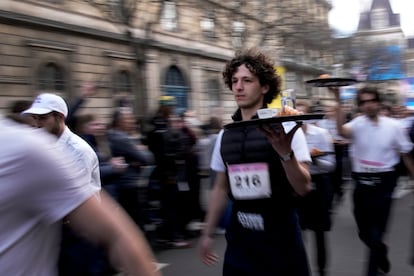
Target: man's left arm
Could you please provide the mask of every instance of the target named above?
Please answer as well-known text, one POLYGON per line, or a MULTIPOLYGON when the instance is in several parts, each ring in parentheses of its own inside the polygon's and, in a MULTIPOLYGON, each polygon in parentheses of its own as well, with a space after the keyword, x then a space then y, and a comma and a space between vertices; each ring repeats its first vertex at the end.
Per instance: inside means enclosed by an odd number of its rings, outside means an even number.
POLYGON ((71 212, 67 217, 73 230, 91 242, 105 249, 114 267, 129 275, 161 276, 155 265, 156 259, 145 237, 141 231, 122 209, 105 192, 101 192, 100 196, 101 200, 98 200, 94 197, 89 198, 82 204, 71 212))
POLYGON ((273 126, 265 125, 260 126, 260 131, 267 137, 273 148, 281 158, 281 161, 288 179, 296 193, 302 196, 309 192, 311 187, 311 178, 308 166, 305 159, 300 158, 300 160, 298 160, 293 149, 292 141, 297 131, 301 132, 302 139, 295 144, 299 146, 303 145, 306 149, 306 153, 309 157, 309 162, 311 162, 306 141, 303 134, 300 129, 300 124, 297 124, 286 133, 282 124, 273 126))
POLYGON ((299 162, 295 157, 287 161, 282 161, 282 163, 286 173, 286 175, 290 183, 298 195, 302 196, 306 195, 310 190, 311 176, 310 176, 308 164, 303 162, 299 162))
POLYGON ((402 153, 401 155, 404 163, 409 172, 412 179, 414 179, 414 159, 410 153, 402 153))
POLYGON ((413 148, 413 144, 408 134, 404 129, 400 123, 399 121, 397 126, 395 132, 394 130, 396 142, 397 141, 401 157, 404 163, 404 164, 409 172, 412 179, 414 179, 414 159, 411 153, 412 153, 413 148))

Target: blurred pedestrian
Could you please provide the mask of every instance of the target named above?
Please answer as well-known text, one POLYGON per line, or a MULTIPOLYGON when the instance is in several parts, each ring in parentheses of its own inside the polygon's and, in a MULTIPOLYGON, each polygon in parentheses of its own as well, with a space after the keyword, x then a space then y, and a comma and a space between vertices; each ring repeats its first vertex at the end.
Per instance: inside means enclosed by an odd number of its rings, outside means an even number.
POLYGON ((209 166, 211 187, 213 186, 215 179, 215 171, 210 168, 211 161, 216 141, 219 133, 222 129, 223 126, 222 119, 218 117, 213 116, 209 118, 207 133, 208 131, 209 145, 210 143, 209 149, 207 154, 208 158, 207 162, 209 166))
POLYGON ((108 138, 108 131, 107 126, 103 120, 103 119, 93 114, 85 114, 77 116, 75 131, 94 149, 98 157, 101 182, 102 187, 115 199, 118 197, 116 184, 113 180, 126 171, 128 165, 125 161, 124 157, 120 156, 113 157, 108 138))
POLYGON ((404 162, 411 175, 414 176, 414 162, 409 153, 413 147, 407 133, 403 128, 400 122, 392 118, 379 115, 381 106, 380 95, 377 88, 367 86, 360 88, 357 94, 357 104, 363 115, 359 116, 344 125, 338 88, 330 88, 338 104, 337 127, 339 134, 350 140, 353 149, 352 158, 353 178, 356 184, 353 196, 354 210, 354 215, 358 228, 360 238, 369 249, 369 260, 366 275, 371 276, 379 275, 379 271, 386 273, 390 271, 391 265, 387 255, 388 247, 383 241, 386 230, 392 202, 392 195, 397 182, 398 175, 395 168, 402 156, 404 162))
POLYGON ((97 156, 91 147, 82 139, 68 128, 65 123, 65 119, 68 114, 68 108, 63 98, 55 94, 47 93, 42 93, 37 96, 30 107, 22 113, 30 115, 36 120, 37 127, 42 128, 57 138, 57 143, 61 144, 71 150, 72 154, 77 158, 80 167, 86 167, 89 172, 90 182, 88 183, 97 189, 95 190, 100 190, 99 170, 97 156))
MULTIPOLYGON (((205 227, 200 240, 200 258, 206 265, 214 265, 218 260, 218 256, 212 251, 213 239, 217 224, 225 209, 229 197, 233 202, 231 218, 226 231, 227 246, 224 260, 223 275, 287 275, 304 276, 309 275, 307 258, 297 218, 296 197, 304 195, 310 190, 310 175, 306 163, 311 161, 305 138, 300 126, 293 123, 277 123, 270 125, 248 126, 226 129, 219 134, 213 154, 211 167, 217 172, 214 186, 210 197, 205 227)), ((235 57, 226 64, 223 74, 225 83, 232 92, 238 107, 233 117, 235 123, 257 118, 257 110, 266 107, 280 92, 280 79, 276 74, 274 64, 262 53, 254 49, 238 51, 235 57)))
POLYGON ((338 108, 336 104, 330 104, 325 107, 325 113, 326 115, 324 119, 316 122, 317 126, 325 129, 329 132, 333 139, 336 163, 335 169, 332 175, 333 177, 332 181, 333 183, 334 201, 337 206, 343 200, 344 190, 343 184, 345 161, 348 157, 348 153, 349 147, 348 148, 349 141, 338 133, 336 122, 336 116, 338 108))
POLYGON ((127 107, 116 108, 112 116, 111 128, 108 132, 108 138, 112 156, 119 157, 123 157, 127 166, 126 171, 111 180, 116 188, 116 198, 120 204, 140 227, 144 227, 145 223, 145 218, 143 210, 145 202, 140 202, 140 190, 138 184, 140 177, 142 166, 150 165, 154 163, 153 155, 149 151, 145 151, 138 148, 135 141, 129 134, 135 129, 136 125, 135 117, 131 109, 127 107))
POLYGON ((184 166, 183 168, 185 173, 183 180, 188 183, 188 197, 187 203, 182 210, 182 215, 187 216, 187 220, 184 223, 184 228, 191 220, 202 221, 204 218, 204 213, 201 208, 200 201, 200 186, 201 178, 199 172, 199 167, 200 161, 199 156, 197 153, 197 145, 201 138, 201 123, 194 123, 194 121, 198 121, 195 116, 195 114, 188 117, 189 115, 194 113, 190 111, 183 114, 178 118, 179 124, 178 128, 181 132, 182 136, 183 154, 184 166), (188 120, 189 117, 193 120, 188 120))
MULTIPOLYGON (((318 269, 319 276, 325 276, 328 259, 327 240, 324 233, 331 230, 331 212, 333 193, 333 189, 331 175, 335 168, 335 159, 334 146, 332 142, 332 137, 327 130, 317 126, 312 122, 304 122, 302 126, 310 152, 312 158, 312 162, 309 166, 312 180, 312 189, 309 193, 299 200, 299 218, 302 229, 305 230, 309 229, 314 232, 315 236, 316 254, 316 262, 318 269)), ((310 110, 310 104, 305 100, 296 100, 296 109, 307 115, 310 110)))
MULTIPOLYGON (((148 245, 140 232, 120 209, 114 209, 115 203, 104 194, 97 196, 99 191, 95 185, 91 185, 89 169, 85 166, 79 167, 79 162, 67 146, 55 142, 55 138, 42 131, 17 124, 0 116, 0 186, 0 215, 2 223, 0 225, 0 275, 31 275, 54 276, 58 275, 58 263, 61 228, 63 222, 90 241, 106 250, 115 268, 129 275, 158 276, 161 272, 156 272, 154 263, 155 259, 148 245)), ((34 107, 45 99, 44 94, 34 107)))
MULTIPOLYGON (((37 96, 29 109, 22 112, 25 114, 29 114, 35 119, 37 127, 42 128, 57 138, 57 143, 67 148, 78 162, 78 167, 86 169, 89 180, 89 184, 98 192, 101 188, 99 165, 96 153, 93 150, 84 140, 70 130, 65 123, 65 119, 68 114, 68 109, 66 103, 63 98, 57 95, 49 93, 42 93, 37 96)), ((83 274, 92 275, 98 275, 109 269, 102 264, 101 260, 105 258, 99 250, 77 234, 69 227, 65 225, 62 232, 62 242, 59 263, 60 275, 67 275, 83 274)))
MULTIPOLYGON (((206 125, 206 134, 208 141, 208 148, 200 159, 205 160, 203 163, 206 163, 206 166, 208 166, 207 171, 209 187, 212 189, 214 185, 216 174, 216 172, 210 168, 211 161, 214 148, 218 135, 222 128, 223 123, 221 118, 215 116, 211 116, 208 120, 208 122, 206 125)), ((230 222, 232 201, 228 200, 227 206, 217 226, 217 229, 215 233, 222 234, 220 233, 225 233, 225 230, 230 222)))
POLYGON ((190 243, 185 239, 183 231, 183 216, 180 216, 179 193, 189 189, 188 183, 185 178, 185 170, 182 168, 185 163, 184 155, 183 132, 181 131, 182 121, 174 114, 175 98, 171 96, 161 96, 159 100, 159 106, 155 115, 150 122, 152 129, 148 131, 147 138, 148 146, 155 158, 156 166, 151 177, 151 183, 158 183, 159 189, 159 195, 161 206, 161 212, 162 224, 159 233, 158 241, 161 245, 176 248, 184 248, 190 246, 190 243))
POLYGON ((27 100, 16 100, 10 104, 9 111, 7 115, 8 118, 13 120, 19 123, 25 124, 31 126, 36 127, 36 123, 34 119, 30 116, 23 116, 25 115, 21 113, 30 107, 32 102, 27 100))

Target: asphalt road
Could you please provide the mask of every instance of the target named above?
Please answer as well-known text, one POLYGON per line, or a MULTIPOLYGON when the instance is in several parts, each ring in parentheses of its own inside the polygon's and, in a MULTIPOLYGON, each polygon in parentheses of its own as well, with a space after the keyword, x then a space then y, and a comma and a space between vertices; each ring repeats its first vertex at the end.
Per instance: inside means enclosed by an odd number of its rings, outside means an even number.
MULTIPOLYGON (((332 231, 328 233, 329 249, 329 261, 327 275, 336 276, 363 276, 367 252, 365 247, 358 238, 355 223, 352 214, 350 183, 348 187, 345 199, 335 210, 333 217, 333 226, 332 231)), ((394 203, 387 236, 387 242, 389 245, 389 256, 392 266, 391 272, 387 275, 398 276, 414 276, 414 266, 409 265, 408 261, 410 252, 414 246, 414 237, 412 237, 414 230, 414 195, 403 190, 397 192, 398 198, 394 199, 394 203)), ((207 267, 198 260, 197 239, 193 239, 193 248, 181 249, 175 249, 161 250, 156 252, 157 257, 162 266, 163 275, 168 276, 204 276, 221 275, 222 262, 218 263, 216 267, 207 267)), ((314 265, 314 250, 313 237, 312 233, 305 233, 305 240, 313 273, 313 275, 317 275, 314 265)), ((223 257, 225 246, 225 240, 223 234, 216 237, 215 247, 218 253, 223 257)))

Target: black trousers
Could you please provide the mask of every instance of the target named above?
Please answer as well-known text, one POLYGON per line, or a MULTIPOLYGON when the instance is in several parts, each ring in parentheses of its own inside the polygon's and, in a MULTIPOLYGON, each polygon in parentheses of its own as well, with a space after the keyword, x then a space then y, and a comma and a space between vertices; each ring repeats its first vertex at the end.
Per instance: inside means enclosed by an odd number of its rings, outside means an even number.
POLYGON ((393 191, 396 185, 398 175, 394 172, 376 173, 352 173, 356 184, 353 196, 354 206, 354 215, 358 228, 360 239, 369 247, 369 262, 366 275, 370 276, 374 276, 378 275, 378 267, 379 259, 385 254, 386 248, 383 242, 383 237, 386 230, 391 208, 393 191))
POLYGON ((343 174, 343 167, 344 159, 346 156, 348 149, 348 145, 336 144, 334 146, 335 153, 336 165, 335 169, 333 173, 333 190, 334 194, 338 199, 342 198, 343 194, 343 182, 342 178, 343 174))
POLYGON ((126 187, 118 189, 118 202, 137 225, 142 229, 144 229, 145 219, 142 203, 140 200, 140 194, 142 191, 137 187, 126 187))

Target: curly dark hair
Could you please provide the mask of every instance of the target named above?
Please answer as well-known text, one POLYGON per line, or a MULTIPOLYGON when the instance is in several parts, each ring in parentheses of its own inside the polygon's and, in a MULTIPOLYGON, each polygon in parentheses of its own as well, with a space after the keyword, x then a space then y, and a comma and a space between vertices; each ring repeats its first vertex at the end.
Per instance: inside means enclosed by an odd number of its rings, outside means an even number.
POLYGON ((280 93, 281 80, 276 72, 274 63, 265 55, 256 48, 252 48, 250 49, 237 51, 234 58, 227 63, 222 74, 223 74, 223 78, 226 85, 232 91, 232 78, 234 74, 237 70, 239 66, 244 65, 249 69, 249 71, 258 77, 261 86, 269 85, 269 90, 264 96, 263 104, 267 104, 271 103, 276 96, 280 93))

